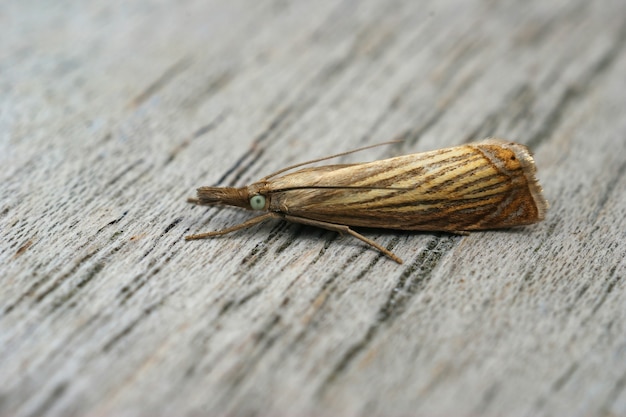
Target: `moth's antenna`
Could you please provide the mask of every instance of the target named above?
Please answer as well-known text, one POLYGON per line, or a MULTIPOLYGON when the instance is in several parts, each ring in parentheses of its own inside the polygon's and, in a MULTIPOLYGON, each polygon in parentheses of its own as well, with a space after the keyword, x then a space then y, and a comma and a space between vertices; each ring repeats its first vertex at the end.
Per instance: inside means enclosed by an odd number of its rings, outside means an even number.
POLYGON ((287 167, 279 170, 261 179, 260 181, 264 181, 270 178, 295 168, 314 163, 334 158, 351 154, 357 152, 369 149, 380 146, 388 145, 402 142, 404 140, 395 140, 391 141, 385 142, 359 148, 349 151, 340 153, 325 157, 307 161, 293 165, 287 167))
POLYGON ((303 186, 289 187, 278 189, 272 190, 272 192, 280 192, 296 190, 319 189, 342 190, 342 189, 359 190, 374 190, 397 191, 405 191, 414 190, 418 184, 414 186, 410 187, 399 187, 377 186, 303 186))

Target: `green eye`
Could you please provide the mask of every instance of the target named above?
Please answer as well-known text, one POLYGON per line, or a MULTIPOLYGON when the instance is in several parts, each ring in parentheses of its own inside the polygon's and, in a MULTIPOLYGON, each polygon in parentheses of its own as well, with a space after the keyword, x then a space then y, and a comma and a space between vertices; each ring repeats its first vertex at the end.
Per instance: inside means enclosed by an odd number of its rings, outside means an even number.
POLYGON ((261 210, 265 208, 266 200, 266 198, 262 195, 255 195, 250 198, 250 205, 252 209, 257 210, 261 210))

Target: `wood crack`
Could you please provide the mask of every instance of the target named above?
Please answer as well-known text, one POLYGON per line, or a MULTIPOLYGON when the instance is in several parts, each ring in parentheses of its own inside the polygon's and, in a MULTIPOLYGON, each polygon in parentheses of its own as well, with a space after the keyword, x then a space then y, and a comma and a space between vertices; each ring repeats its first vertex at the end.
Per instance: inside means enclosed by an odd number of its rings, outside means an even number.
POLYGON ((375 321, 368 329, 360 340, 348 348, 318 389, 318 395, 323 396, 331 386, 349 367, 352 363, 371 343, 382 329, 389 326, 400 316, 404 313, 408 304, 428 283, 434 270, 439 263, 442 257, 452 249, 457 239, 456 237, 443 237, 432 239, 412 264, 404 270, 388 297, 379 310, 375 321))

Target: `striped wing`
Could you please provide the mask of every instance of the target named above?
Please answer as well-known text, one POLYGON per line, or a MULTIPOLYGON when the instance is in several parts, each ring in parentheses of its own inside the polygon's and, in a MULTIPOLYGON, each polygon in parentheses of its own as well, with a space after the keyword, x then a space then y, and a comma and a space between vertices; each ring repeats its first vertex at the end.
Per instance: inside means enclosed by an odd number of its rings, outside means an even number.
POLYGON ((491 139, 472 144, 366 163, 347 165, 334 165, 300 170, 269 181, 270 210, 278 211, 295 216, 344 225, 408 230, 443 231, 460 231, 508 227, 534 223, 543 219, 547 205, 535 176, 534 162, 526 147, 518 144, 491 139))

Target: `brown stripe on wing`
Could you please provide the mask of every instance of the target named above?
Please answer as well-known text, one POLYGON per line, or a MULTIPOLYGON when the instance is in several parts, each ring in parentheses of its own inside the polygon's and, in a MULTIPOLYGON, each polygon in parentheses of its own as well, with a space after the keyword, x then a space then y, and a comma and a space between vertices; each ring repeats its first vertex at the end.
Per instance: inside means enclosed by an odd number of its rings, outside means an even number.
MULTIPOLYGON (((424 193, 428 193, 442 189, 442 184, 438 184, 431 187, 427 184, 458 167, 458 162, 465 160, 476 161, 483 156, 472 153, 467 153, 442 160, 439 164, 439 169, 432 171, 428 176, 424 177, 418 176, 424 171, 424 167, 418 167, 407 171, 404 167, 398 167, 389 171, 389 176, 382 182, 377 179, 372 181, 362 180, 357 180, 354 186, 349 187, 344 191, 347 193, 362 193, 363 197, 357 202, 350 205, 355 208, 359 206, 367 205, 372 208, 383 206, 397 197, 402 197, 408 190, 386 190, 382 195, 379 193, 363 193, 363 190, 354 189, 360 187, 385 187, 404 186, 403 184, 408 178, 417 177, 418 181, 410 187, 416 188, 421 187, 424 193)), ((335 195, 329 194, 325 197, 327 201, 337 197, 343 198, 340 189, 335 195)), ((449 183, 457 182, 453 177, 449 183)), ((444 181, 448 184, 448 180, 444 181)))
POLYGON ((336 205, 318 205, 311 207, 299 207, 289 210, 290 214, 306 216, 313 219, 355 226, 382 227, 410 230, 444 230, 457 231, 464 230, 466 226, 475 224, 498 207, 499 203, 506 198, 507 193, 499 193, 491 196, 472 199, 459 200, 437 199, 410 200, 394 205, 387 204, 376 208, 359 205, 346 204, 343 208, 336 205))
MULTIPOLYGON (((416 177, 420 182, 412 184, 415 188, 426 185, 445 174, 457 168, 461 162, 467 163, 472 161, 476 161, 482 157, 474 152, 465 152, 465 153, 440 160, 434 163, 424 164, 412 169, 407 169, 407 166, 399 165, 387 170, 387 174, 386 178, 389 185, 394 184, 402 184, 406 181, 416 177), (421 175, 425 172, 425 176, 421 175)), ((379 185, 379 180, 370 178, 370 181, 364 180, 356 183, 359 185, 379 185)), ((430 157, 428 158, 419 158, 413 161, 411 165, 416 161, 433 159, 430 157)), ((437 153, 437 156, 449 153, 447 149, 446 152, 437 153)), ((458 150, 456 147, 451 150, 458 150)))

